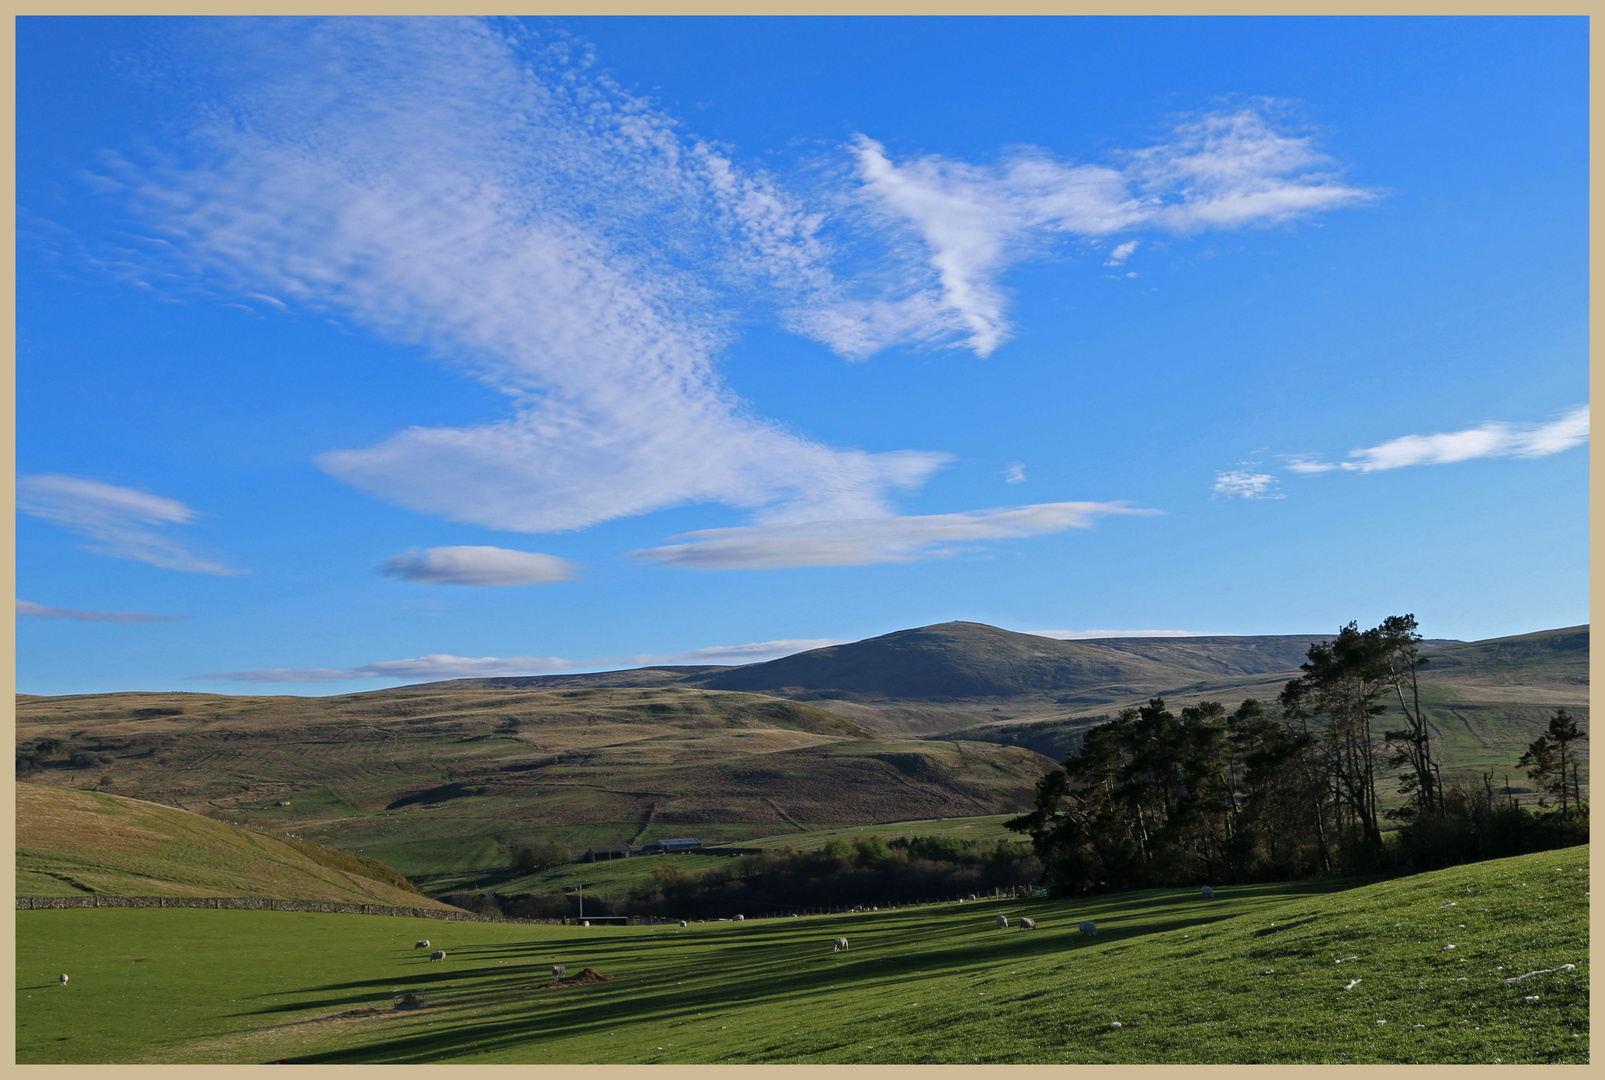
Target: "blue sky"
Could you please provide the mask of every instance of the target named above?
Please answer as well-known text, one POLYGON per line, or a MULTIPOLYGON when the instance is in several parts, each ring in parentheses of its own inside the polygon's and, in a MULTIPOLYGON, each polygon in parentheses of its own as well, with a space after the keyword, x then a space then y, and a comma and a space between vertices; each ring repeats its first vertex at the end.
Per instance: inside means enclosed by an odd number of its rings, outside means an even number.
POLYGON ((33 694, 162 689, 315 695, 477 674, 529 674, 667 662, 737 663, 955 618, 1062 636, 1151 632, 1302 634, 1412 611, 1428 636, 1476 639, 1587 621, 1587 39, 1584 19, 589 19, 458 21, 23 18, 18 23, 18 687, 33 694))

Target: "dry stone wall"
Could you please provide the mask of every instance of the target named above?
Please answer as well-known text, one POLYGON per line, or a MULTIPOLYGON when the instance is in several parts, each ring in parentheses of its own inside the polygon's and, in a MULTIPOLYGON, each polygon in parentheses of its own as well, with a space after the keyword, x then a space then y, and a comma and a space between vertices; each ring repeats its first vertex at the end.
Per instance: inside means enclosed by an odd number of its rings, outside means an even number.
POLYGON ((386 905, 287 900, 255 897, 231 898, 209 897, 130 897, 91 895, 63 897, 16 897, 16 910, 30 910, 103 907, 240 909, 398 916, 456 921, 557 925, 564 923, 563 919, 518 919, 476 914, 465 911, 405 908, 386 905))

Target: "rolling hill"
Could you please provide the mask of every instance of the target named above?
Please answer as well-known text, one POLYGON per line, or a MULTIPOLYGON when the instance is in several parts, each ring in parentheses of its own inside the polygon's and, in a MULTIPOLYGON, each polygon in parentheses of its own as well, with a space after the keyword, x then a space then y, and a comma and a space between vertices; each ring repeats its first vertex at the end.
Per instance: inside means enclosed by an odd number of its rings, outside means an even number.
POLYGON ((401 875, 379 862, 291 838, 268 836, 175 808, 99 792, 65 789, 25 783, 17 785, 16 811, 17 896, 88 896, 257 897, 447 909, 414 890, 401 875))
POLYGON ((516 846, 537 838, 583 847, 688 834, 712 841, 871 821, 1016 812, 1027 806, 1034 781, 1054 763, 1025 749, 982 743, 890 739, 808 704, 767 696, 671 686, 653 689, 469 690, 429 687, 320 698, 248 697, 196 694, 108 694, 36 699, 18 703, 19 777, 158 800, 222 818, 296 832, 417 874, 505 865, 516 846))
MULTIPOLYGON (((132 693, 48 697, 18 696, 18 778, 147 798, 217 817, 302 833, 334 846, 382 859, 408 874, 472 871, 505 864, 517 845, 541 838, 576 848, 689 834, 710 842, 875 822, 1018 812, 1028 804, 1034 783, 1100 718, 1159 694, 1176 707, 1201 700, 1274 700, 1318 635, 1062 641, 956 621, 740 667, 663 667, 585 674, 449 681, 325 698, 132 693)), ((1445 773, 1492 773, 1522 789, 1517 759, 1557 706, 1588 718, 1588 628, 1582 626, 1482 642, 1432 642, 1421 691, 1445 773)))

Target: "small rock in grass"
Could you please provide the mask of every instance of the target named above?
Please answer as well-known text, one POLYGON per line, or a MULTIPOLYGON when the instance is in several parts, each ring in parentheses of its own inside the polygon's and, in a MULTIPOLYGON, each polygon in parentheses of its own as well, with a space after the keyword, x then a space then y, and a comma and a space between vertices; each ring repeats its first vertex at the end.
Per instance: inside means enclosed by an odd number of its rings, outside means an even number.
POLYGON ((1110 1027, 1116 1029, 1120 1029, 1123 1025, 1118 1021, 1112 1021, 1110 1027))
POLYGON ((1377 1026, 1381 1026, 1385 1025, 1388 1021, 1381 1019, 1376 1021, 1377 1026))
POLYGON ((1454 944, 1447 944, 1444 948, 1445 951, 1452 950, 1456 949, 1458 947, 1454 944))
POLYGON ((1524 1002, 1529 1003, 1535 1003, 1539 1001, 1539 996, 1534 995, 1524 997, 1524 1002))

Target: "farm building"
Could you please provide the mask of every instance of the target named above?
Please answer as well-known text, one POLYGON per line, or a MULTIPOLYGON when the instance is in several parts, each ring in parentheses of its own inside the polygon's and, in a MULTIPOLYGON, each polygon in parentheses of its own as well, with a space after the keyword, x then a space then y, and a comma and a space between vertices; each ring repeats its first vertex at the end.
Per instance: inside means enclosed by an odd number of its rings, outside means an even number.
POLYGON ((654 841, 640 849, 640 854, 647 855, 674 853, 701 849, 703 845, 699 839, 691 838, 667 839, 654 841))
POLYGON ((624 858, 641 854, 641 849, 627 845, 588 847, 577 861, 591 863, 599 861, 611 861, 617 858, 624 858))

